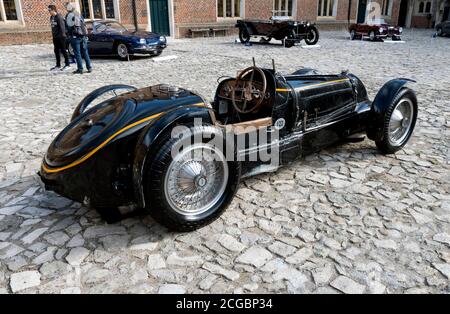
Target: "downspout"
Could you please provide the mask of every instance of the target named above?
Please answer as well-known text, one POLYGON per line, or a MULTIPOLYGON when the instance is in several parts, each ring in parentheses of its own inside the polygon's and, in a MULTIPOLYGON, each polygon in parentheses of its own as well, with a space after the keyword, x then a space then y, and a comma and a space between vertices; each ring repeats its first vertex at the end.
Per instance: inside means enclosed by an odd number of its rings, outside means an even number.
POLYGON ((133 0, 132 3, 132 7, 133 15, 135 30, 138 31, 138 20, 137 13, 136 0, 133 0))
POLYGON ((350 20, 351 12, 352 0, 349 0, 348 13, 348 26, 350 26, 350 20))

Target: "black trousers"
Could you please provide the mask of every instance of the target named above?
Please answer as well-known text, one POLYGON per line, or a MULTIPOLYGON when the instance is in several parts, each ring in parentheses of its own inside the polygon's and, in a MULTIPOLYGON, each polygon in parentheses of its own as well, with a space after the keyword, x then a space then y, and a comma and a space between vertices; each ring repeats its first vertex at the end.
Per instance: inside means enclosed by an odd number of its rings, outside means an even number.
POLYGON ((54 51, 56 59, 56 66, 60 67, 61 65, 61 56, 60 58, 61 53, 63 54, 65 65, 70 65, 69 60, 69 58, 67 48, 67 43, 65 38, 53 38, 54 51))

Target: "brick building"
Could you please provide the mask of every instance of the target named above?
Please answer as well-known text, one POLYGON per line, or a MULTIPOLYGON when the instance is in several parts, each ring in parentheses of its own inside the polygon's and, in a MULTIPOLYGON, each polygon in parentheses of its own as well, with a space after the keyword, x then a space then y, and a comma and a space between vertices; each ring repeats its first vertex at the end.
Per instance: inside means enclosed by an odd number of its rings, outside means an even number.
MULTIPOLYGON (((403 0, 70 0, 76 4, 80 11, 86 19, 116 19, 126 26, 133 29, 136 25, 140 28, 154 31, 175 37, 186 37, 192 29, 205 28, 229 28, 233 30, 236 19, 243 18, 253 18, 266 19, 272 16, 274 10, 279 14, 286 15, 299 20, 307 20, 316 22, 321 29, 330 28, 345 28, 348 22, 364 21, 367 15, 366 9, 368 4, 372 2, 378 3, 381 11, 382 18, 391 23, 396 24, 399 20, 400 5, 403 0)), ((53 3, 64 12, 63 4, 69 0, 0 0, 0 44, 13 44, 33 42, 47 42, 50 38, 49 15, 47 11, 47 5, 53 3)))
POLYGON ((401 0, 399 18, 399 25, 406 27, 414 27, 425 28, 434 27, 434 25, 440 22, 448 20, 450 17, 450 0, 401 0))

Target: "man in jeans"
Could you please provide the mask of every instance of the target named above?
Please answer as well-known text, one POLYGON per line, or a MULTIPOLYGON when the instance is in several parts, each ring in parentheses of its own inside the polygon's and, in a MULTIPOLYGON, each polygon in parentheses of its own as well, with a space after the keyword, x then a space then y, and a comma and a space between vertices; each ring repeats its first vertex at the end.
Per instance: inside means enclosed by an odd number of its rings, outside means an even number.
POLYGON ((67 12, 68 10, 67 19, 68 31, 70 38, 71 45, 74 51, 75 56, 77 65, 77 70, 72 73, 77 74, 83 74, 83 63, 82 58, 85 60, 87 72, 90 73, 92 72, 92 66, 88 51, 88 44, 87 29, 83 19, 79 13, 75 9, 74 5, 69 2, 66 6, 67 12))
POLYGON ((56 61, 56 65, 50 69, 51 71, 58 70, 65 70, 70 68, 68 53, 66 46, 66 41, 67 39, 65 23, 64 19, 61 14, 58 13, 55 5, 49 5, 48 10, 51 16, 50 21, 52 32, 54 50, 56 61), (65 66, 61 69, 61 59, 60 54, 63 54, 65 62, 65 66))

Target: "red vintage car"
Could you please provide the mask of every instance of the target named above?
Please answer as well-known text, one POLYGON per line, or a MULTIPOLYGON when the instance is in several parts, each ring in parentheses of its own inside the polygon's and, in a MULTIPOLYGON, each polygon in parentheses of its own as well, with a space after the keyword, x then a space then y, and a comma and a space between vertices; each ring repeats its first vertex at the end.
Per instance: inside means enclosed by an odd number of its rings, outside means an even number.
POLYGON ((366 24, 364 23, 352 24, 349 26, 350 38, 351 40, 360 39, 364 36, 368 36, 371 41, 374 41, 387 38, 390 38, 395 41, 401 40, 402 31, 403 31, 402 27, 387 24, 384 20, 380 20, 380 21, 376 23, 366 24))

